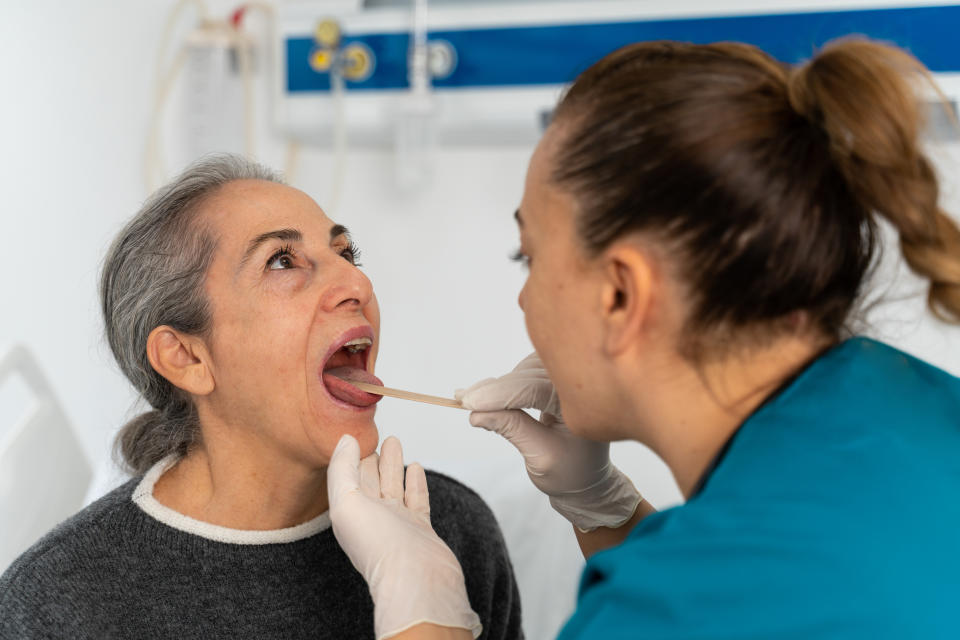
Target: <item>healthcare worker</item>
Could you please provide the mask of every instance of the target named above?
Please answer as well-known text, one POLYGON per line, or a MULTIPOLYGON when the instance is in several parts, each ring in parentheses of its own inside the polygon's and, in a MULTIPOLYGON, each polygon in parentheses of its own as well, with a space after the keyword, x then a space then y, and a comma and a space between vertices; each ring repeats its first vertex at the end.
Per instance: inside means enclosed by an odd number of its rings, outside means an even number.
MULTIPOLYGON (((913 90, 927 76, 921 64, 898 49, 861 39, 830 44, 803 66, 788 67, 748 45, 646 42, 615 51, 582 74, 565 95, 531 161, 517 220, 529 275, 519 299, 536 353, 507 375, 479 383, 460 395, 473 424, 502 434, 523 454, 531 480, 572 524, 587 560, 576 608, 560 638, 959 638, 960 619, 960 380, 899 350, 850 332, 878 253, 880 223, 892 225, 908 266, 929 281, 928 307, 943 321, 960 321, 960 230, 938 206, 938 179, 920 147, 922 103, 913 90), (679 507, 655 513, 608 457, 609 441, 641 441, 666 460, 687 500, 679 507), (541 409, 537 420, 519 409, 541 409)), ((339 541, 371 588, 379 638, 469 638, 469 611, 455 559, 431 530, 420 469, 411 465, 404 488, 398 453, 360 460, 354 440, 343 437, 328 470, 332 523, 339 541)))

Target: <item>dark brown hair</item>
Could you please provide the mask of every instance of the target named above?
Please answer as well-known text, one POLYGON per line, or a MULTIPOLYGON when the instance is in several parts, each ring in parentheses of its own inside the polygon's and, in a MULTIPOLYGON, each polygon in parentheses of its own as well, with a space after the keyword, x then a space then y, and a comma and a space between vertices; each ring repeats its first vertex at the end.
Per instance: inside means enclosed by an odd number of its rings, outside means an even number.
POLYGON ((595 255, 628 232, 648 233, 671 250, 692 298, 687 334, 703 336, 707 330, 772 326, 802 310, 823 334, 835 339, 842 331, 878 252, 877 215, 885 217, 899 232, 903 254, 912 270, 931 280, 928 305, 941 320, 960 323, 960 230, 938 207, 938 186, 931 165, 919 147, 923 107, 910 82, 930 76, 919 62, 900 49, 857 38, 830 44, 804 65, 795 68, 778 62, 753 46, 734 43, 699 45, 671 42, 642 42, 615 51, 584 72, 566 93, 555 112, 555 122, 564 129, 553 172, 554 182, 574 195, 579 205, 578 223, 589 251, 595 255))

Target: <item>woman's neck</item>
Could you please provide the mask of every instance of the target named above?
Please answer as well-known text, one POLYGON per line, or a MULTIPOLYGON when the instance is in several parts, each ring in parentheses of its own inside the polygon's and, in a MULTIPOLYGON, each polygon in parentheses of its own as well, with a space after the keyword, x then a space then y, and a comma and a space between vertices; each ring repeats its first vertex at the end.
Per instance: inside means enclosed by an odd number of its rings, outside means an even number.
POLYGON ((829 344, 823 341, 788 337, 734 356, 697 365, 675 355, 668 366, 670 373, 659 372, 660 383, 643 382, 646 392, 637 397, 638 423, 645 425, 643 437, 638 438, 659 454, 671 469, 684 497, 689 498, 697 489, 726 444, 744 422, 774 393, 820 353, 829 344))
POLYGON ((226 453, 216 447, 201 445, 193 450, 159 478, 153 490, 154 498, 165 506, 197 520, 229 528, 247 530, 273 530, 291 527, 311 520, 328 509, 326 469, 310 469, 279 458, 272 459, 263 448, 238 449, 235 445, 226 453))

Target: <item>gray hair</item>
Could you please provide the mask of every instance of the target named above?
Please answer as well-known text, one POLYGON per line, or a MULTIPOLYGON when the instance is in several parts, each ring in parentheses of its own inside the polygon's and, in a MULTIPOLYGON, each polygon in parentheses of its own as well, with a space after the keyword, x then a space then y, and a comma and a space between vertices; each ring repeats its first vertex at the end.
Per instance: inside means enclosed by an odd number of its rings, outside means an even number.
POLYGON ((154 370, 147 357, 147 337, 154 328, 164 324, 189 335, 205 335, 210 329, 210 310, 203 283, 218 241, 211 230, 198 219, 197 213, 203 201, 229 182, 248 179, 284 183, 279 174, 261 165, 232 154, 218 154, 204 157, 187 168, 171 182, 152 194, 114 240, 105 259, 100 280, 100 296, 107 340, 120 369, 153 409, 133 419, 120 430, 114 443, 115 455, 130 473, 142 474, 158 461, 173 453, 183 455, 200 439, 200 427, 195 407, 188 393, 176 387, 154 370))

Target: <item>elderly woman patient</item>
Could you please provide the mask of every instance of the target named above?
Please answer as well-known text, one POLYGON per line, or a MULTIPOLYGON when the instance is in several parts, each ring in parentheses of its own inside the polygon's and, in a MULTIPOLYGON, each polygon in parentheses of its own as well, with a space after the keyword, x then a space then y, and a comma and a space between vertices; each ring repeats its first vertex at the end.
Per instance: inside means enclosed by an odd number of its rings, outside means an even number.
MULTIPOLYGON (((365 583, 336 543, 327 513, 326 465, 341 434, 355 435, 365 456, 375 451, 379 440, 374 418, 376 397, 360 392, 328 373, 371 379, 378 346, 379 312, 369 279, 357 268, 357 251, 345 227, 333 223, 315 202, 262 167, 233 156, 216 156, 197 163, 152 197, 115 239, 102 269, 101 296, 108 340, 120 368, 154 409, 126 425, 117 438, 118 449, 136 477, 60 525, 19 558, 0 579, 0 638, 373 638, 373 606, 365 583)), ((463 565, 467 594, 488 639, 521 637, 517 588, 498 526, 482 499, 453 480, 428 471, 432 524, 463 565)))

